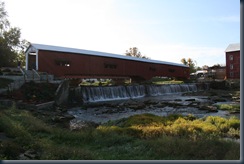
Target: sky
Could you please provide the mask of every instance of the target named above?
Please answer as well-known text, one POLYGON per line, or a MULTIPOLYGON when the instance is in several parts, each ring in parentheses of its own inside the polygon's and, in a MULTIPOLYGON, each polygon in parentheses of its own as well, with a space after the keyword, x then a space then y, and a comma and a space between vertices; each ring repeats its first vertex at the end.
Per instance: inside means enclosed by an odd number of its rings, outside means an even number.
POLYGON ((126 51, 131 47, 137 47, 142 54, 152 59, 177 63, 181 63, 182 58, 190 58, 200 67, 205 65, 212 66, 216 64, 225 65, 225 50, 229 44, 236 43, 240 43, 240 0, 2 0, 5 4, 5 8, 8 13, 8 18, 12 27, 19 27, 21 30, 21 38, 33 43, 52 45, 112 53, 124 55, 126 51))

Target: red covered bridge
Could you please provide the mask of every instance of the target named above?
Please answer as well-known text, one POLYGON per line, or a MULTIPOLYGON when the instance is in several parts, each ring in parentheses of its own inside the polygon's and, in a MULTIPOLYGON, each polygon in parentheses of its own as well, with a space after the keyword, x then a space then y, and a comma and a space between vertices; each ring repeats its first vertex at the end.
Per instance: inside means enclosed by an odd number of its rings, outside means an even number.
POLYGON ((127 56, 108 53, 86 50, 54 46, 38 44, 31 44, 26 51, 26 70, 34 69, 40 72, 46 72, 60 78, 130 78, 137 81, 140 80, 148 80, 156 76, 173 77, 183 79, 189 78, 189 67, 182 64, 180 64, 162 61, 131 57, 127 56))

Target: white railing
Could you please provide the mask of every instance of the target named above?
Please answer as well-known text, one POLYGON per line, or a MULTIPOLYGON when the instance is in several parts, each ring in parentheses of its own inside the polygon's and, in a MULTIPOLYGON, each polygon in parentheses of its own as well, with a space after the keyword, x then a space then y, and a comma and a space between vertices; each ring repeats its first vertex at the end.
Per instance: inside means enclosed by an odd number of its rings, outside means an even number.
POLYGON ((32 69, 33 73, 34 73, 33 76, 33 81, 35 79, 34 76, 34 74, 36 74, 40 81, 41 78, 37 71, 34 69, 32 69))

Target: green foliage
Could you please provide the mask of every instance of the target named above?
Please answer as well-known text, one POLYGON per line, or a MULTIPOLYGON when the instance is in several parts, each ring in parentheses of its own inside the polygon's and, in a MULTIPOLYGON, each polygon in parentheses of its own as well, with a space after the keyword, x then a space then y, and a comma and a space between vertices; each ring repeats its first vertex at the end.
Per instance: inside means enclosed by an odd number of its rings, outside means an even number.
POLYGON ((35 159, 50 160, 113 160, 160 160, 215 160, 240 159, 240 144, 230 141, 221 140, 219 137, 224 133, 229 137, 234 137, 238 138, 240 133, 238 124, 241 122, 235 118, 227 119, 213 116, 202 119, 198 119, 191 115, 186 116, 176 115, 171 115, 167 117, 162 117, 149 114, 136 115, 131 117, 109 122, 96 128, 88 129, 77 131, 55 127, 47 124, 35 117, 30 112, 23 110, 19 110, 14 105, 11 108, 0 111, 0 130, 12 139, 1 142, 0 147, 0 158, 6 160, 18 158, 19 154, 31 149, 36 151, 39 155, 35 159), (229 128, 227 132, 222 128, 225 123, 229 128))
POLYGON ((218 104, 217 107, 219 110, 236 111, 240 111, 240 105, 238 104, 239 105, 231 104, 218 104))
POLYGON ((238 134, 239 129, 240 125, 240 121, 235 118, 226 119, 221 117, 215 116, 210 116, 201 120, 197 119, 191 115, 186 116, 176 115, 170 115, 167 117, 162 117, 151 114, 142 114, 140 115, 136 115, 132 116, 127 119, 123 119, 119 121, 111 122, 99 127, 99 130, 112 132, 116 132, 120 134, 125 134, 140 138, 156 138, 160 136, 166 135, 173 136, 180 136, 189 137, 194 140, 201 138, 214 138, 218 136, 226 136, 230 128, 233 128, 237 130, 236 133, 238 134))
POLYGON ((237 134, 238 130, 239 132, 239 134, 234 136, 239 136, 240 134, 240 120, 237 119, 233 117, 229 119, 227 119, 217 116, 210 116, 206 118, 205 117, 205 122, 211 123, 211 124, 215 126, 222 135, 226 135, 231 128, 233 132, 234 128, 237 134))
POLYGON ((26 83, 20 88, 21 95, 22 93, 22 98, 24 101, 35 102, 44 102, 53 100, 55 96, 55 92, 57 88, 57 85, 49 83, 35 83, 34 81, 30 81, 32 82, 26 83))
POLYGON ((152 83, 157 85, 166 84, 183 84, 184 82, 185 81, 176 80, 172 80, 168 78, 153 77, 150 81, 152 83))
POLYGON ((239 147, 235 144, 228 142, 220 141, 216 139, 210 139, 212 140, 207 139, 199 140, 195 142, 190 141, 186 138, 171 137, 167 136, 162 137, 155 140, 149 140, 149 141, 145 143, 150 150, 152 154, 155 154, 155 159, 162 159, 163 156, 165 160, 219 160, 228 159, 227 157, 226 159, 226 154, 231 154, 230 148, 228 147, 232 147, 237 155, 233 155, 234 156, 230 158, 232 159, 238 159, 239 147))
POLYGON ((94 159, 92 153, 88 151, 81 149, 83 148, 71 147, 67 145, 63 145, 59 144, 61 145, 53 145, 45 147, 44 148, 43 153, 42 153, 40 158, 44 160, 92 160, 94 159))
POLYGON ((15 27, 11 27, 9 22, 7 18, 7 13, 5 9, 5 3, 0 1, 0 47, 0 56, 1 60, 0 61, 0 68, 6 66, 17 66, 18 61, 22 61, 23 64, 24 58, 24 53, 23 53, 26 47, 27 43, 25 40, 20 40, 21 32, 19 28, 15 27))
POLYGON ((190 58, 187 59, 187 60, 184 58, 182 58, 181 61, 183 64, 189 66, 190 70, 190 73, 193 73, 197 71, 196 62, 197 61, 194 61, 190 58))

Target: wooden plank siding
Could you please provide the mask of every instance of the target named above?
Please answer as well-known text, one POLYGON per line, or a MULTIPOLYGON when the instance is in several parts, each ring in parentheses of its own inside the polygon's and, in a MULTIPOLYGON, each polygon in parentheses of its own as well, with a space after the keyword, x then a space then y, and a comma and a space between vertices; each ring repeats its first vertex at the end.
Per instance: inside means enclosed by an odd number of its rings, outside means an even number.
POLYGON ((136 77, 141 78, 145 80, 148 80, 155 76, 161 76, 174 77, 178 78, 185 79, 189 78, 189 67, 184 67, 173 65, 161 64, 145 62, 115 58, 91 55, 71 53, 65 52, 60 52, 44 50, 39 50, 38 55, 38 71, 45 72, 52 74, 58 77, 99 77, 136 77))

